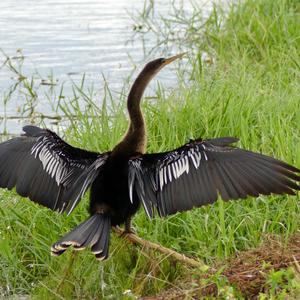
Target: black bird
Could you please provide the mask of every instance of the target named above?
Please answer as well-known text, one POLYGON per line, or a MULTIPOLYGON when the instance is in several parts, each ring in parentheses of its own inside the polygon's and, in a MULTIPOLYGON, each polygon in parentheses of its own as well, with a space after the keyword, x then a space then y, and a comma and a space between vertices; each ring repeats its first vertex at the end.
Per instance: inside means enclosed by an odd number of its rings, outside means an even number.
POLYGON ((297 174, 300 170, 288 164, 268 156, 237 148, 230 144, 237 142, 237 138, 227 137, 204 140, 192 140, 177 149, 161 153, 145 154, 146 146, 146 133, 145 124, 140 107, 140 103, 144 90, 152 78, 165 66, 183 55, 179 54, 170 58, 159 58, 148 63, 137 77, 129 93, 127 104, 130 120, 129 128, 124 138, 109 152, 97 153, 75 148, 63 141, 52 131, 32 126, 25 126, 23 135, 0 144, 0 187, 11 189, 15 187, 18 194, 56 211, 71 213, 90 186, 90 217, 52 246, 51 250, 53 255, 60 255, 71 245, 78 250, 90 246, 97 259, 101 260, 108 257, 110 227, 125 223, 125 229, 130 232, 130 221, 141 203, 150 219, 156 210, 161 217, 215 202, 219 195, 224 200, 244 198, 261 194, 268 195, 272 193, 295 195, 294 190, 300 190, 299 182, 300 178, 297 174))

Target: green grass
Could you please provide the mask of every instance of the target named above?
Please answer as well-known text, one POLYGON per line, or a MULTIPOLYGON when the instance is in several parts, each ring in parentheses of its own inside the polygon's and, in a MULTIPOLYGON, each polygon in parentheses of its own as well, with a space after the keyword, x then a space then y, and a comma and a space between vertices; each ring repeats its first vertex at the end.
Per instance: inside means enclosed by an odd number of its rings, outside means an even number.
MULTIPOLYGON (((168 95, 162 90, 163 83, 158 87, 155 99, 144 101, 143 106, 148 128, 149 152, 165 151, 183 144, 190 138, 202 137, 235 136, 240 138, 238 146, 271 155, 300 167, 300 50, 299 29, 300 9, 297 1, 246 0, 243 4, 237 4, 230 11, 225 21, 220 9, 216 8, 203 27, 201 35, 195 29, 189 33, 189 46, 196 51, 189 54, 188 71, 178 70, 180 80, 178 88, 168 95), (215 63, 209 66, 200 60, 202 50, 214 56, 215 63)), ((179 264, 175 264, 160 254, 143 252, 112 235, 110 259, 102 263, 97 263, 89 250, 74 254, 70 251, 56 259, 49 255, 49 246, 63 234, 87 217, 87 195, 71 216, 61 216, 18 197, 14 192, 1 191, 0 206, 0 295, 18 295, 31 294, 33 299, 132 299, 136 296, 159 293, 161 289, 171 287, 191 272, 179 264)), ((148 220, 142 209, 134 219, 134 226, 140 236, 186 254, 202 259, 209 264, 225 259, 238 251, 258 246, 266 234, 280 235, 287 241, 290 235, 300 231, 300 204, 298 195, 294 197, 286 196, 275 196, 251 198, 242 201, 228 202, 219 201, 215 204, 165 218, 148 220)), ((69 143, 92 150, 105 151, 112 148, 123 135, 127 128, 126 97, 112 100, 108 88, 102 106, 98 106, 99 99, 94 99, 81 87, 74 86, 74 98, 60 101, 61 110, 70 117, 70 126, 64 136, 69 143), (78 104, 79 99, 84 106, 78 104)), ((276 299, 285 291, 292 294, 293 287, 299 288, 299 280, 285 280, 290 271, 284 271, 277 276, 275 272, 269 275, 268 288, 263 297, 276 299)), ((239 293, 219 276, 218 281, 220 297, 239 293)))

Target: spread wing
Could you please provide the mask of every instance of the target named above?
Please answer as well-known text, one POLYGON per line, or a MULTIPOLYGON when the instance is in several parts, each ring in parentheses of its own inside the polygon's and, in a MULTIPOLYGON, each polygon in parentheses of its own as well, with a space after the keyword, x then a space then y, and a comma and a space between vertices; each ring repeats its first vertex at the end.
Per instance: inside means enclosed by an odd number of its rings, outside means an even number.
POLYGON ((25 197, 29 197, 33 201, 45 206, 53 210, 70 213, 78 203, 88 187, 97 175, 106 161, 108 153, 100 154, 79 149, 71 146, 61 139, 53 132, 33 126, 25 126, 23 129, 25 133, 22 136, 11 139, 0 144, 0 187, 11 189, 15 187, 18 194, 25 197))
POLYGON ((153 216, 154 209, 158 210, 160 217, 215 202, 219 195, 224 200, 244 198, 261 194, 268 195, 272 193, 277 194, 288 194, 295 195, 294 190, 300 190, 300 186, 296 182, 300 182, 300 178, 296 173, 300 172, 297 168, 268 156, 229 146, 238 140, 234 138, 220 138, 204 141, 198 140, 190 142, 179 148, 169 152, 153 154, 146 154, 129 161, 129 189, 131 200, 134 192, 139 198, 149 217, 153 216))

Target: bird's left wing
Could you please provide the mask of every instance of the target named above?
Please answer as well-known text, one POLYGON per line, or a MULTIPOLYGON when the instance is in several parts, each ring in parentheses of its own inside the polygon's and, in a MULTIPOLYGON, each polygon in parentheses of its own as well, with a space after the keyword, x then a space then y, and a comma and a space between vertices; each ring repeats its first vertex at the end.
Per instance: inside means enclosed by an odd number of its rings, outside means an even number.
POLYGON ((290 165, 271 157, 237 148, 229 145, 238 140, 234 138, 227 137, 208 140, 198 140, 192 141, 179 148, 169 152, 153 154, 145 154, 129 161, 129 194, 132 201, 134 193, 138 196, 144 207, 149 217, 153 216, 154 208, 158 211, 160 217, 215 202, 219 194, 223 200, 244 198, 261 194, 268 195, 272 193, 279 194, 294 194, 294 190, 300 190, 300 186, 296 183, 300 178, 297 174, 300 170, 290 165))
POLYGON ((53 210, 70 213, 78 203, 85 192, 99 172, 106 161, 108 154, 106 153, 101 154, 83 150, 73 147, 65 142, 57 135, 52 131, 34 126, 25 126, 23 129, 25 133, 22 136, 14 138, 0 144, 0 187, 11 189, 15 187, 18 194, 25 197, 29 197, 33 201, 45 206, 53 210))

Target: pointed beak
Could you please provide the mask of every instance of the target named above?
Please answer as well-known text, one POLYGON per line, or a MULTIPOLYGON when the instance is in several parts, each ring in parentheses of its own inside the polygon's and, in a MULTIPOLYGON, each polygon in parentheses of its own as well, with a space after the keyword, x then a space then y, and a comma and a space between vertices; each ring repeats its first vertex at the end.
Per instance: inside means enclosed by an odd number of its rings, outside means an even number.
POLYGON ((179 54, 171 57, 169 58, 164 59, 163 64, 164 67, 166 65, 169 64, 177 59, 179 59, 183 57, 186 53, 186 52, 179 54))

